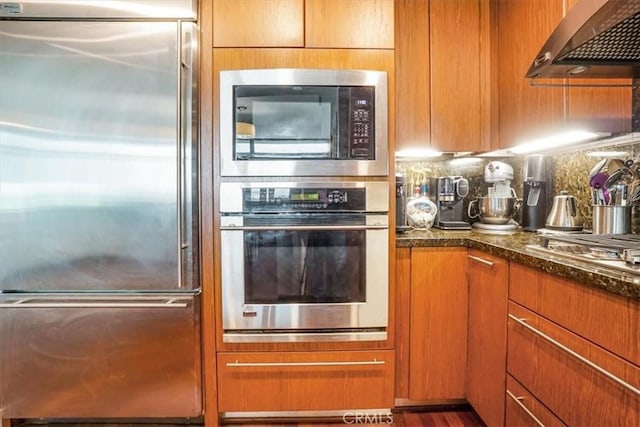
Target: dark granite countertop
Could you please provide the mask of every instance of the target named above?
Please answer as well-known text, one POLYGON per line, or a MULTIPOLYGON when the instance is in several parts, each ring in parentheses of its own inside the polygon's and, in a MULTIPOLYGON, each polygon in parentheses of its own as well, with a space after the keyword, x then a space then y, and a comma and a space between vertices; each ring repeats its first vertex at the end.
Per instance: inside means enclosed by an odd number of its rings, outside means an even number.
POLYGON ((476 249, 553 274, 636 301, 640 303, 640 275, 634 275, 605 268, 584 262, 574 261, 533 251, 526 246, 539 244, 539 238, 536 233, 519 231, 509 235, 502 235, 488 234, 475 231, 455 231, 432 229, 426 231, 414 230, 396 236, 396 247, 447 247, 462 246, 476 249))

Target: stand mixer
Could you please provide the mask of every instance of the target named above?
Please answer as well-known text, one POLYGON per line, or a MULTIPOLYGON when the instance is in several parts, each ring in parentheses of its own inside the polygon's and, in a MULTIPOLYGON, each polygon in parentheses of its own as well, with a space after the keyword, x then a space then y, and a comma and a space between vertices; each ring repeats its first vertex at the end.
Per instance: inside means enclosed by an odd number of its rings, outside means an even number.
POLYGON ((480 222, 473 223, 473 228, 488 233, 511 233, 518 229, 518 224, 512 219, 518 207, 518 201, 515 190, 511 187, 511 183, 514 177, 514 172, 512 167, 507 163, 496 161, 492 161, 485 166, 484 173, 484 180, 487 184, 491 184, 487 191, 488 197, 480 197, 470 203, 468 207, 468 216, 471 218, 480 218, 480 222), (473 213, 474 206, 476 206, 477 213, 473 213))

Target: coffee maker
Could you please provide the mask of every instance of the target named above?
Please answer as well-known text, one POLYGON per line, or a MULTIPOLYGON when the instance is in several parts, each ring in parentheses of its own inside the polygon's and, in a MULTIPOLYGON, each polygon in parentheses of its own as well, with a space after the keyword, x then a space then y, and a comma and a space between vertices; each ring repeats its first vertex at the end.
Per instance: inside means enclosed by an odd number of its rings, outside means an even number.
POLYGON ((470 223, 465 220, 466 211, 464 205, 464 201, 469 192, 469 185, 467 180, 461 176, 446 176, 442 177, 429 178, 429 196, 436 205, 437 209, 437 214, 434 223, 435 228, 450 230, 471 229, 470 223))
POLYGON ((545 227, 545 223, 547 215, 548 193, 551 187, 549 171, 546 159, 543 155, 536 154, 525 157, 523 171, 523 191, 522 214, 522 229, 526 231, 535 231, 545 227))
POLYGON ((407 225, 406 214, 407 197, 406 192, 406 179, 404 175, 396 175, 396 233, 403 233, 409 230, 411 228, 407 225))

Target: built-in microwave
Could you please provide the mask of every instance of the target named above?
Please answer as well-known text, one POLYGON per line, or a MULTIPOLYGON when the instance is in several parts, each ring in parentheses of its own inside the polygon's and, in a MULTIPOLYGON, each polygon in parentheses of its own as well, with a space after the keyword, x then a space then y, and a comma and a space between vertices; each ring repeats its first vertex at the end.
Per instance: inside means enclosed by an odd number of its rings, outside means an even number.
POLYGON ((321 69, 257 69, 220 71, 220 168, 222 176, 386 176, 388 172, 387 75, 381 71, 321 69))

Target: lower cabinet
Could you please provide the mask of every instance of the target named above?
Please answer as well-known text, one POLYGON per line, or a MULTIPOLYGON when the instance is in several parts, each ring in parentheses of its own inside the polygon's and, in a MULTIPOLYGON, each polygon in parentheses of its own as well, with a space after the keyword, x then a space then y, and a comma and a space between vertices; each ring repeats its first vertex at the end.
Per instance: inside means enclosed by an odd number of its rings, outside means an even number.
POLYGON ((516 380, 511 376, 507 374, 506 385, 506 412, 504 425, 510 427, 538 427, 542 426, 551 427, 561 427, 566 425, 562 422, 530 393, 516 380))
POLYGON ((476 412, 488 426, 504 426, 507 334, 507 303, 509 262, 505 260, 476 250, 469 250, 469 274, 468 351, 466 397, 476 412))
MULTIPOLYGON (((546 416, 538 401, 564 424, 571 426, 637 426, 640 419, 640 369, 636 358, 640 328, 640 310, 638 304, 620 297, 613 298, 608 294, 526 267, 511 263, 510 272, 507 372, 532 395, 529 406, 519 391, 508 390, 531 412, 530 417, 541 419, 546 416), (599 328, 585 329, 585 325, 593 324, 595 320, 600 320, 599 328), (603 331, 610 331, 610 337, 605 337, 603 331), (548 297, 552 292, 555 298, 548 297)), ((522 416, 510 402, 507 411, 507 421, 522 416)))
MULTIPOLYGON (((397 286, 407 288, 409 294, 408 339, 406 363, 407 369, 398 369, 409 377, 406 379, 408 396, 395 396, 412 400, 456 400, 465 398, 467 351, 467 309, 468 305, 467 248, 461 247, 446 247, 432 248, 411 248, 409 281, 397 286)), ((396 307, 396 314, 402 316, 408 307, 396 307)))
POLYGON ((375 351, 313 352, 260 352, 218 353, 217 359, 218 373, 218 409, 220 413, 237 412, 319 411, 326 410, 371 409, 387 409, 393 407, 393 394, 394 350, 380 350, 375 351))

